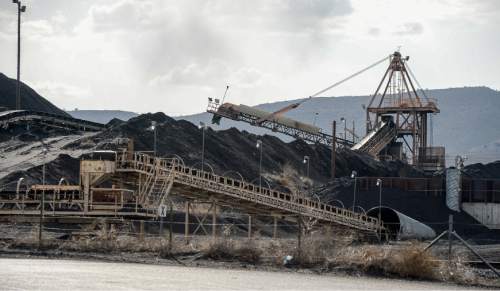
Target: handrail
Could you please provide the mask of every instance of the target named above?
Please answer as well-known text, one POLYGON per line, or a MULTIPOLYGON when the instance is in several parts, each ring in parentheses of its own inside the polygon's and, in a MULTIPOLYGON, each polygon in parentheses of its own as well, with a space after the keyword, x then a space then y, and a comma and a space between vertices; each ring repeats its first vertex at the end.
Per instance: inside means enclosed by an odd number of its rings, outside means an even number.
POLYGON ((292 194, 265 188, 261 188, 257 185, 233 178, 218 175, 185 166, 176 158, 156 158, 143 153, 134 153, 133 160, 119 160, 126 157, 126 155, 121 156, 117 162, 121 169, 131 169, 150 173, 150 167, 155 167, 155 160, 166 175, 172 170, 176 181, 198 187, 203 188, 248 200, 266 204, 289 211, 298 213, 358 228, 373 230, 380 228, 378 219, 366 215, 323 203, 314 201, 310 199, 296 197, 292 194))

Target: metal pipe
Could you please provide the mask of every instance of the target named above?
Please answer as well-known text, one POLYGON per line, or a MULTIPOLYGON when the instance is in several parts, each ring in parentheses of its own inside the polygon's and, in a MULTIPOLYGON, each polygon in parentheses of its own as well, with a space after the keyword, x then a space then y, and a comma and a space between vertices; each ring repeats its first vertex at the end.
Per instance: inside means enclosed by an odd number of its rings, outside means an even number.
POLYGON ((376 207, 369 209, 365 214, 372 217, 378 217, 379 213, 381 213, 381 221, 386 229, 393 238, 398 240, 411 239, 433 239, 436 235, 435 231, 428 226, 414 219, 391 208, 382 206, 383 207, 376 207))

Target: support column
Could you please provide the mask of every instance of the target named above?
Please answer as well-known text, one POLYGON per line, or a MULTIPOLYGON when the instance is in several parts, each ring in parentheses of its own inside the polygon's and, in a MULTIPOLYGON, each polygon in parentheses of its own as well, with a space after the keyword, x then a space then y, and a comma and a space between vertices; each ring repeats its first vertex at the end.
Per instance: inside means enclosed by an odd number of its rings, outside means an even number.
POLYGON ((212 204, 212 238, 215 243, 216 239, 216 225, 217 221, 216 220, 217 210, 217 206, 215 201, 213 201, 212 204))
POLYGON ((248 218, 248 239, 251 239, 252 235, 252 215, 249 215, 248 218))
POLYGON ((298 226, 297 246, 298 256, 301 257, 301 249, 302 231, 302 219, 301 215, 299 215, 297 220, 298 226))
POLYGON ((91 190, 90 189, 90 178, 91 178, 89 173, 85 173, 82 177, 83 179, 82 183, 83 181, 84 207, 84 215, 87 215, 89 208, 89 198, 91 190))
POLYGON ((189 201, 185 201, 185 241, 187 245, 189 242, 189 209, 190 205, 189 201))
POLYGON ((109 238, 108 233, 108 225, 106 219, 104 219, 103 222, 103 233, 105 238, 107 239, 109 238))
POLYGON ((173 204, 174 203, 170 202, 169 207, 169 242, 168 247, 170 252, 172 250, 173 234, 173 222, 174 218, 173 209, 173 204))
POLYGON ((144 220, 140 220, 140 229, 139 238, 141 241, 144 240, 144 231, 145 233, 144 226, 144 220))
POLYGON ((277 237, 277 216, 273 216, 273 239, 276 239, 277 237))

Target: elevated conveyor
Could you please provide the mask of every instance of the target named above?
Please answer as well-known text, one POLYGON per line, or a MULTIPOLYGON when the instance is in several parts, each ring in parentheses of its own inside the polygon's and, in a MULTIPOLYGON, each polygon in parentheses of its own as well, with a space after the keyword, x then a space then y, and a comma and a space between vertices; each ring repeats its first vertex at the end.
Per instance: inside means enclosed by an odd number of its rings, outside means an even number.
POLYGON ((138 217, 155 217, 158 206, 164 202, 169 195, 195 200, 216 201, 219 205, 233 207, 249 213, 268 215, 299 216, 312 218, 321 223, 330 223, 360 230, 375 232, 382 227, 376 218, 302 197, 292 193, 287 193, 267 188, 261 188, 257 185, 241 180, 227 177, 185 166, 179 158, 161 159, 142 153, 123 152, 111 161, 81 160, 81 186, 35 185, 21 193, 0 193, 0 215, 40 215, 41 194, 45 192, 45 203, 46 215, 103 216, 138 217), (122 188, 99 188, 93 181, 101 182, 104 175, 115 181, 120 181, 122 188))
MULTIPOLYGON (((219 104, 214 101, 209 101, 207 112, 212 113, 214 116, 212 122, 218 124, 221 118, 227 118, 232 120, 245 122, 251 125, 264 128, 290 136, 294 138, 316 143, 325 144, 323 145, 331 146, 333 142, 333 136, 325 133, 318 127, 281 116, 276 116, 271 119, 267 120, 266 117, 270 117, 271 113, 260 109, 243 105, 237 105, 229 103, 219 104), (262 122, 257 122, 260 120, 265 120, 262 122)), ((354 142, 338 137, 336 139, 337 144, 351 147, 354 142)))
POLYGON ((49 113, 25 110, 9 110, 0 112, 0 128, 7 128, 12 125, 27 124, 32 123, 39 125, 70 130, 87 131, 99 131, 103 130, 105 126, 102 124, 80 119, 73 118, 49 113))
POLYGON ((358 143, 351 147, 352 150, 356 150, 362 152, 367 153, 375 157, 379 154, 381 150, 394 140, 396 138, 397 134, 394 122, 390 118, 382 121, 367 135, 358 143))

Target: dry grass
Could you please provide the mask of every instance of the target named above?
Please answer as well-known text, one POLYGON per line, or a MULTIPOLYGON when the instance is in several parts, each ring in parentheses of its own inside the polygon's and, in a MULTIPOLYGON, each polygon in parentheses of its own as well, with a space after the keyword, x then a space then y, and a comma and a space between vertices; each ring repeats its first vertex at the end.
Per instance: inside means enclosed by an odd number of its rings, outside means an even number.
POLYGON ((247 263, 256 264, 260 262, 262 253, 262 250, 255 245, 251 242, 245 243, 237 242, 230 240, 225 240, 216 242, 210 245, 207 249, 203 250, 204 255, 208 258, 216 260, 225 260, 238 261, 247 263))
POLYGON ((267 177, 273 180, 278 181, 281 186, 287 189, 292 193, 298 193, 302 192, 305 187, 305 183, 313 183, 310 179, 308 180, 301 176, 293 166, 289 163, 285 163, 282 167, 280 174, 266 174, 267 177))
MULTIPOLYGON (((142 239, 135 235, 97 229, 91 232, 92 235, 64 240, 58 239, 48 233, 44 233, 44 249, 51 249, 64 251, 105 253, 136 252, 148 253, 169 259, 181 255, 196 258, 208 258, 213 260, 239 262, 251 264, 273 264, 282 267, 284 258, 289 255, 293 256, 293 262, 296 267, 311 268, 322 271, 340 270, 382 276, 455 282, 466 284, 477 284, 481 282, 480 276, 458 259, 451 264, 441 263, 429 252, 422 252, 423 245, 418 243, 412 243, 405 245, 373 245, 359 244, 355 234, 351 232, 341 232, 335 229, 324 228, 319 231, 315 231, 303 237, 301 250, 297 250, 297 240, 294 238, 274 240, 257 236, 250 240, 243 238, 222 238, 213 244, 211 237, 200 236, 191 238, 190 243, 186 244, 182 235, 174 236, 172 246, 169 245, 167 239, 154 236, 147 236, 142 239)), ((36 226, 23 232, 16 233, 15 239, 9 242, 8 248, 38 249, 38 230, 36 226)))
POLYGON ((368 274, 381 275, 390 275, 404 278, 425 279, 435 280, 440 278, 439 273, 440 264, 429 252, 422 252, 423 247, 413 242, 412 244, 400 248, 375 246, 363 246, 346 248, 337 255, 330 263, 334 266, 344 265, 355 269, 359 269, 368 274))

